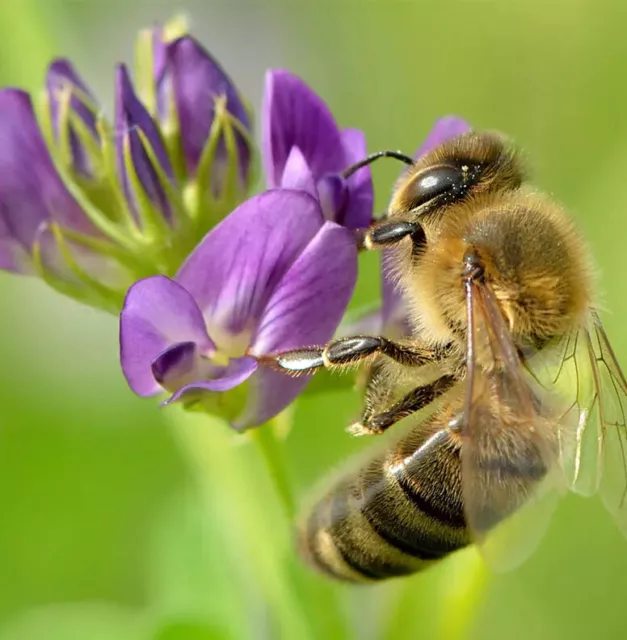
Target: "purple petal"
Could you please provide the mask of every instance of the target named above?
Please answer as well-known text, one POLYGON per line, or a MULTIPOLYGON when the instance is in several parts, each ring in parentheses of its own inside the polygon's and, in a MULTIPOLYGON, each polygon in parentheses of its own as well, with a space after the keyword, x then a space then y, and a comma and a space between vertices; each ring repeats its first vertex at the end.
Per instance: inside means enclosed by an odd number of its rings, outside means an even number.
POLYGON ((203 317, 193 297, 180 285, 164 276, 154 276, 137 282, 128 291, 120 317, 120 356, 123 372, 131 388, 138 394, 144 396, 154 395, 161 389, 154 377, 152 368, 153 361, 169 347, 182 342, 195 342, 201 354, 211 353, 216 348, 207 334, 203 317))
MULTIPOLYGON (((204 147, 208 139, 210 130, 214 117, 214 100, 222 95, 226 97, 228 110, 246 129, 250 129, 250 119, 238 93, 229 77, 220 66, 196 40, 189 36, 183 36, 167 46, 168 69, 172 76, 172 84, 181 131, 183 149, 189 174, 194 174, 204 147)), ((236 132, 242 178, 246 181, 250 161, 248 143, 236 132)), ((221 151, 225 153, 224 144, 221 151)))
POLYGON ((232 422, 232 427, 240 431, 251 427, 263 424, 286 408, 292 401, 300 395, 311 380, 311 376, 304 376, 297 378, 290 377, 266 367, 260 366, 255 375, 250 379, 250 387, 247 405, 241 415, 232 422))
POLYGON ((291 189, 301 189, 308 192, 314 197, 318 198, 318 193, 313 176, 302 153, 298 147, 293 147, 290 152, 283 173, 281 187, 291 189))
POLYGON ((320 179, 317 184, 318 195, 325 219, 331 221, 343 224, 344 210, 348 200, 349 194, 346 182, 339 174, 327 174, 320 179))
POLYGON ((176 391, 164 404, 169 404, 183 398, 187 398, 191 395, 200 395, 204 392, 223 392, 231 389, 247 380, 257 369, 258 365, 255 359, 248 357, 232 358, 228 366, 224 368, 219 376, 210 380, 198 380, 185 385, 176 391))
POLYGON ((181 268, 176 279, 196 300, 207 320, 209 331, 223 349, 228 350, 228 345, 220 344, 219 336, 225 334, 238 335, 254 329, 271 295, 281 279, 323 225, 323 219, 318 202, 313 197, 302 191, 280 189, 268 191, 250 199, 237 208, 204 238, 181 268))
MULTIPOLYGON (((64 59, 58 59, 49 64, 46 80, 46 86, 48 94, 51 117, 55 136, 59 138, 60 128, 60 114, 59 93, 67 91, 68 87, 78 89, 95 104, 95 99, 85 84, 78 75, 69 61, 64 59)), ((92 175, 93 169, 90 165, 86 152, 71 124, 68 122, 73 164, 74 169, 80 174, 88 177, 92 175)), ((95 113, 85 105, 84 101, 76 96, 73 90, 70 99, 70 110, 77 114, 97 141, 98 138, 95 113)))
MULTIPOLYGON (((352 229, 367 227, 373 221, 374 191, 370 167, 366 166, 357 171, 347 180, 348 190, 348 197, 342 215, 342 219, 336 220, 342 225, 352 229)), ((367 154, 367 147, 364 133, 356 129, 346 129, 341 133, 345 154, 345 168, 365 158, 367 154)))
POLYGON ((50 218, 56 219, 61 225, 91 235, 98 235, 78 205, 69 194, 55 170, 36 121, 30 98, 25 92, 15 89, 2 89, 0 95, 0 225, 4 229, 2 236, 11 238, 29 252, 41 222, 50 218))
POLYGON ((438 119, 427 137, 414 156, 416 158, 430 151, 430 150, 446 141, 471 130, 470 125, 464 120, 456 116, 447 116, 438 119))
MULTIPOLYGON (((351 297, 357 277, 357 253, 353 237, 350 231, 333 223, 327 222, 283 277, 267 304, 259 327, 249 352, 259 356, 299 347, 324 344, 330 339, 340 322, 351 297)), ((254 380, 255 393, 251 402, 238 423, 239 427, 263 423, 289 405, 305 386, 307 379, 292 379, 264 367, 259 369, 254 380)))
POLYGON ((124 162, 124 150, 125 144, 129 145, 134 168, 147 195, 166 217, 170 218, 171 212, 169 203, 150 159, 138 134, 138 130, 142 131, 151 147, 161 167, 169 178, 173 178, 173 171, 162 139, 156 124, 136 95, 125 65, 119 65, 116 71, 116 110, 115 119, 117 160, 120 177, 130 206, 136 211, 137 205, 137 196, 133 193, 124 162))
POLYGON ((253 340, 250 352, 258 356, 294 348, 325 343, 330 339, 341 320, 352 294, 357 275, 357 252, 353 236, 348 230, 334 223, 326 222, 277 284, 264 310, 259 327, 253 340))
POLYGON ((340 132, 331 113, 323 100, 310 89, 302 80, 286 71, 280 70, 272 70, 267 73, 262 108, 262 158, 269 188, 280 186, 289 154, 295 145, 301 150, 316 181, 328 173, 340 173, 345 167, 345 156, 340 132))

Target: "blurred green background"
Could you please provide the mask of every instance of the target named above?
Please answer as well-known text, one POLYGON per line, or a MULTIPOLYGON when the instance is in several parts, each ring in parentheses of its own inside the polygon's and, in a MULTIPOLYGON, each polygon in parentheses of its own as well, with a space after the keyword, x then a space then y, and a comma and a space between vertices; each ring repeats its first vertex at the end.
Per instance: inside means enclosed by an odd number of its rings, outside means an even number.
MULTIPOLYGON (((37 281, 0 273, 0 589, 0 640, 193 640, 280 637, 249 567, 250 540, 297 573, 286 538, 274 524, 278 511, 249 444, 234 443, 208 423, 204 444, 216 443, 200 480, 175 434, 153 402, 134 398, 118 368, 116 320, 57 295, 37 281), (234 494, 251 510, 246 521, 235 513, 234 494)), ((303 76, 328 102, 341 124, 366 130, 370 149, 397 148, 413 153, 437 116, 457 112, 477 127, 503 130, 527 150, 537 183, 565 204, 589 238, 602 278, 605 325, 621 360, 627 366, 625 251, 627 244, 627 89, 627 6, 620 0, 393 1, 389 0, 197 0, 184 3, 142 0, 1 0, 0 9, 0 82, 39 90, 50 56, 68 55, 110 110, 113 63, 131 59, 135 30, 183 10, 189 14, 192 28, 254 103, 259 106, 265 68, 282 65, 303 76)), ((479 607, 467 631, 468 638, 624 638, 627 633, 627 546, 598 502, 569 497, 562 503, 539 550, 517 572, 489 577, 485 594, 476 589, 479 607)), ((423 575, 374 589, 331 589, 316 581, 321 598, 338 597, 352 617, 355 638, 443 638, 442 622, 462 614, 444 595, 463 579, 463 556, 423 575)), ((354 445, 342 430, 352 419, 359 400, 348 392, 302 399, 285 448, 293 480, 301 496, 328 469, 342 461, 354 445)), ((374 169, 381 210, 398 167, 383 163, 374 169)), ((373 261, 365 266, 372 278, 360 288, 361 299, 377 297, 373 261)), ((327 610, 321 603, 316 617, 324 618, 327 610)))

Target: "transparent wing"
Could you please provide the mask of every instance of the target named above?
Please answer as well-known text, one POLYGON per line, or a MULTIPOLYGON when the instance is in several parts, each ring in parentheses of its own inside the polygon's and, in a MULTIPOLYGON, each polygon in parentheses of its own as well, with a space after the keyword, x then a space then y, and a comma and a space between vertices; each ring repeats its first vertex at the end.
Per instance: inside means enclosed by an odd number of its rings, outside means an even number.
POLYGON ((587 331, 576 331, 562 337, 554 347, 550 346, 531 356, 526 362, 527 370, 532 372, 534 379, 543 390, 542 398, 550 398, 555 405, 555 398, 559 397, 562 410, 556 421, 560 465, 571 491, 587 496, 595 494, 599 489, 602 467, 601 436, 598 423, 590 419, 595 412, 597 401, 587 331))
POLYGON ((542 369, 535 367, 536 372, 541 374, 541 384, 563 398, 566 409, 558 423, 559 451, 561 464, 572 491, 587 496, 599 493, 607 509, 611 512, 623 534, 627 535, 627 383, 597 314, 592 311, 590 325, 564 338, 553 366, 546 364, 542 369))
POLYGON ((593 387, 593 401, 590 411, 590 424, 585 428, 591 430, 596 437, 599 465, 599 491, 604 504, 613 516, 623 534, 627 536, 627 422, 626 418, 627 396, 627 383, 604 330, 595 313, 591 328, 583 332, 587 346, 593 387))
POLYGON ((566 484, 560 465, 560 450, 557 423, 567 412, 560 397, 552 397, 526 370, 490 286, 483 282, 469 282, 466 289, 468 330, 466 396, 462 432, 462 479, 465 515, 471 535, 489 564, 496 570, 509 570, 524 561, 536 547, 546 529, 560 493, 565 492, 566 484))

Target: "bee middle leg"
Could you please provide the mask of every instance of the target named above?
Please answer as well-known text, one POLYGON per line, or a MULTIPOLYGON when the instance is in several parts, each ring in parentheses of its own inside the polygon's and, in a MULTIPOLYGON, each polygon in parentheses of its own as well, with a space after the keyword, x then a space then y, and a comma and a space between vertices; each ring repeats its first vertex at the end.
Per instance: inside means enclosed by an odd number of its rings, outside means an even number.
POLYGON ((392 397, 392 390, 385 380, 385 373, 382 367, 373 367, 373 371, 370 377, 366 388, 364 400, 364 409, 360 421, 348 427, 348 431, 356 436, 375 434, 381 434, 397 422, 410 415, 426 407, 451 388, 456 381, 456 376, 446 374, 429 383, 416 387, 396 402, 389 404, 392 397))

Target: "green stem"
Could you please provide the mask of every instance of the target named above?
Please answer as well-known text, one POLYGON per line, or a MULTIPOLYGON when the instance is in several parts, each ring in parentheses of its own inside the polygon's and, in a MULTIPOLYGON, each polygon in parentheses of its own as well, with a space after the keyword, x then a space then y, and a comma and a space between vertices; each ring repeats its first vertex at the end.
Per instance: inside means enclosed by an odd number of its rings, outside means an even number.
POLYGON ((396 585, 391 585, 390 600, 390 609, 386 617, 387 621, 382 637, 386 640, 399 640, 410 637, 424 637, 433 640, 466 640, 470 638, 475 618, 484 597, 489 575, 483 560, 475 548, 470 548, 444 560, 437 566, 396 585))
POLYGON ((251 432, 251 437, 256 443, 267 467, 268 473, 283 507, 286 516, 289 522, 293 521, 295 514, 295 504, 288 473, 286 468, 284 452, 272 428, 275 425, 271 422, 263 427, 256 429, 251 432))
MULTIPOLYGON (((335 602, 329 601, 328 586, 316 584, 316 578, 306 574, 290 561, 294 554, 292 547, 291 522, 286 515, 288 506, 292 504, 289 486, 276 450, 276 442, 270 448, 270 437, 255 436, 254 441, 265 443, 259 449, 246 446, 246 440, 241 435, 233 433, 223 421, 205 414, 186 412, 174 406, 167 413, 174 428, 174 432, 195 479, 205 505, 215 511, 217 494, 224 498, 221 503, 228 505, 218 513, 226 542, 233 545, 247 573, 252 575, 276 623, 278 638, 312 640, 319 638, 331 638, 340 640, 347 637, 335 602), (271 479, 264 475, 262 461, 271 472, 271 479), (279 505, 275 492, 280 486, 282 494, 279 505)), ((270 431, 268 424, 263 430, 270 431)))
POLYGON ((459 554, 452 562, 448 570, 443 572, 442 579, 442 591, 439 600, 439 617, 438 632, 434 639, 439 640, 464 640, 470 637, 473 625, 480 606, 484 598, 488 582, 489 574, 488 570, 483 559, 474 547, 459 554))

